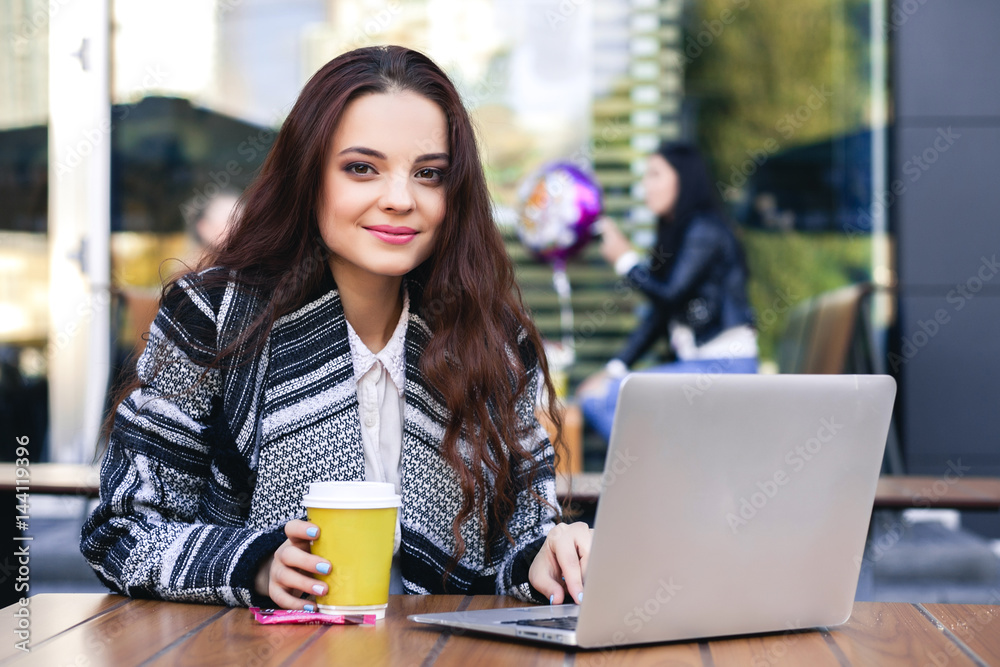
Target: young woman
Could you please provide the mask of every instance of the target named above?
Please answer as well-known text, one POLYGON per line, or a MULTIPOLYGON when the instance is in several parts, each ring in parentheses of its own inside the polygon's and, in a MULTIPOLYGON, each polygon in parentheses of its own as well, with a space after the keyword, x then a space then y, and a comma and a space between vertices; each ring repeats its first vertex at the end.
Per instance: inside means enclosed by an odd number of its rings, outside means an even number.
POLYGON ((747 269, 741 245, 720 214, 707 166, 697 149, 690 144, 666 142, 648 158, 643 181, 645 204, 658 217, 657 234, 648 265, 640 264, 639 257, 620 230, 609 220, 602 221, 602 256, 623 276, 650 299, 650 309, 623 348, 602 372, 585 380, 578 391, 584 416, 595 429, 609 439, 621 378, 660 338, 667 337, 677 361, 649 368, 649 372, 699 373, 755 373, 757 369, 757 345, 752 313, 746 293, 747 269))
POLYGON ((358 49, 332 60, 308 82, 287 118, 258 177, 245 194, 230 233, 202 270, 168 284, 133 383, 116 408, 102 471, 101 502, 83 529, 82 550, 104 583, 127 595, 234 605, 267 604, 312 610, 310 596, 326 592, 314 575, 332 566, 308 551, 318 527, 303 520, 302 495, 312 480, 391 481, 402 496, 394 592, 509 594, 538 602, 580 598, 591 534, 584 524, 557 524, 552 447, 533 414, 538 380, 553 397, 538 332, 525 313, 491 208, 469 118, 452 83, 427 57, 399 46, 358 49))

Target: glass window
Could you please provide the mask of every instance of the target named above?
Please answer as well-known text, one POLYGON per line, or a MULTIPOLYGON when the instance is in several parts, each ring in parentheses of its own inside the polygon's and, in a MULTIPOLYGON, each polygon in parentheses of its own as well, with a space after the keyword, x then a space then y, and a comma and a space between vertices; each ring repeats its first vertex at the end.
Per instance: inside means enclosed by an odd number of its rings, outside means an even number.
POLYGON ((804 299, 846 284, 885 279, 889 266, 883 219, 872 220, 873 191, 885 180, 885 87, 884 38, 878 17, 880 9, 867 0, 819 0, 765 5, 738 0, 701 0, 688 20, 683 52, 686 65, 686 107, 696 135, 713 162, 718 191, 741 228, 751 270, 750 294, 757 313, 762 359, 773 364, 777 357, 777 342, 786 325, 789 308, 804 299))
POLYGON ((47 2, 23 0, 3 3, 0 7, 0 31, 7 37, 4 57, 0 59, 0 201, 4 202, 0 210, 0 430, 5 436, 0 452, 0 459, 12 460, 15 436, 29 436, 32 458, 36 460, 43 456, 48 419, 48 393, 46 345, 49 325, 48 164, 48 49, 47 2))
MULTIPOLYGON (((620 220, 640 246, 651 242, 652 217, 642 206, 637 187, 644 158, 663 138, 695 138, 711 158, 719 194, 740 227, 752 270, 751 297, 758 313, 762 358, 773 360, 789 306, 817 293, 857 280, 884 282, 890 274, 889 244, 875 197, 884 179, 886 97, 882 5, 864 0, 811 0, 774 6, 739 0, 615 0, 574 4, 555 0, 388 1, 260 0, 184 0, 163 5, 136 0, 118 0, 112 4, 109 57, 111 117, 110 207, 113 364, 121 367, 142 344, 163 280, 198 262, 203 248, 223 226, 234 197, 250 182, 303 83, 327 60, 351 47, 397 42, 422 50, 443 65, 461 89, 479 130, 492 193, 526 297, 545 336, 558 341, 566 331, 549 266, 533 261, 515 235, 520 184, 541 165, 560 158, 593 168, 602 186, 606 212, 620 220)), ((50 2, 19 0, 0 7, 0 25, 12 38, 9 58, 0 59, 0 279, 0 361, 4 389, 28 386, 45 395, 51 310, 47 140, 50 2)), ((572 385, 603 364, 633 326, 635 301, 608 296, 616 278, 591 245, 570 265, 576 362, 570 369, 572 385)), ((35 424, 46 423, 46 401, 41 398, 31 413, 35 424)), ((62 253, 82 259, 84 247, 62 253)))

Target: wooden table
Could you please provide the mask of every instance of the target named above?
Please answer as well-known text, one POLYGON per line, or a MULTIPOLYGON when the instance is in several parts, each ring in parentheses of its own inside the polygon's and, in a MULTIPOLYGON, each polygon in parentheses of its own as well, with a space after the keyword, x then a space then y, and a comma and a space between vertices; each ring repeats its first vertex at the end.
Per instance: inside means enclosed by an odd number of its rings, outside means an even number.
MULTIPOLYGON (((873 509, 936 508, 995 511, 1000 510, 1000 477, 978 477, 882 476, 879 480, 873 509)), ((16 466, 12 463, 0 463, 0 493, 11 492, 26 486, 31 493, 78 495, 93 498, 99 495, 100 474, 98 466, 79 464, 33 463, 28 467, 29 475, 27 479, 16 477, 16 466)), ((557 475, 557 494, 561 501, 569 496, 576 505, 593 507, 598 501, 601 488, 601 473, 564 472, 557 475)), ((563 462, 568 466, 578 466, 580 460, 578 456, 563 462)))
POLYGON ((1000 665, 1000 606, 886 603, 856 603, 849 623, 836 628, 685 643, 589 651, 567 651, 471 634, 451 633, 409 622, 407 614, 521 604, 510 598, 487 596, 392 596, 386 618, 376 626, 258 626, 247 609, 128 599, 120 596, 93 594, 43 594, 30 598, 30 654, 15 648, 15 604, 0 611, 0 664, 77 665, 240 665, 245 666, 326 664, 443 666, 508 664, 595 667, 602 665, 796 665, 823 666, 1000 665))
MULTIPOLYGON (((873 510, 894 510, 910 508, 931 508, 985 511, 1000 511, 1000 477, 972 477, 943 475, 939 477, 923 476, 882 476, 878 482, 873 510)), ((99 496, 100 484, 99 466, 78 464, 34 463, 28 467, 28 478, 17 477, 17 467, 12 463, 0 463, 0 494, 26 490, 31 494, 61 494, 95 498, 99 496)), ((578 451, 565 459, 556 480, 556 491, 560 502, 567 503, 567 517, 572 520, 580 518, 591 521, 599 501, 602 473, 566 472, 579 467, 581 457, 578 451)))
POLYGON ((29 494, 35 493, 59 495, 74 495, 92 498, 98 497, 100 488, 100 469, 97 465, 50 463, 31 463, 26 468, 27 476, 17 477, 18 468, 14 463, 2 462, 0 466, 0 492, 13 492, 26 489, 29 494))
MULTIPOLYGON (((937 508, 948 509, 994 511, 1000 510, 1000 477, 883 476, 879 478, 873 509, 937 508)), ((562 500, 568 496, 579 505, 593 505, 597 503, 601 488, 601 473, 578 473, 571 475, 561 475, 557 477, 557 494, 562 500)))
POLYGON ((887 476, 882 476, 879 480, 875 502, 875 509, 906 508, 942 508, 964 510, 1000 511, 1000 477, 979 477, 887 476))

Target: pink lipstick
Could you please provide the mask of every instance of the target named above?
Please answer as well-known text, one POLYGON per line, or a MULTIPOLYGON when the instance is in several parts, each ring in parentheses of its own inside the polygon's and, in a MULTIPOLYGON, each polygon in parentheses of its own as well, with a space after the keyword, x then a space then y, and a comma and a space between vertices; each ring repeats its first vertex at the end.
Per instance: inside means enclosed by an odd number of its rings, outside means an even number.
POLYGON ((375 237, 384 242, 395 245, 401 245, 411 242, 417 235, 417 231, 408 227, 385 225, 380 225, 364 228, 368 231, 375 237))

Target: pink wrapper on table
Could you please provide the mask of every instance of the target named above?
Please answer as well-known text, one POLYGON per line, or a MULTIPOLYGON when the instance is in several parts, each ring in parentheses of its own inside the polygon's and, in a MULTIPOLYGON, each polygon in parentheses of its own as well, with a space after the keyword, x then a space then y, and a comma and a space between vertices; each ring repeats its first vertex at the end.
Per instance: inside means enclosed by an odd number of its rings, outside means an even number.
POLYGON ((319 612, 310 612, 302 610, 268 609, 261 609, 257 607, 251 607, 250 610, 254 615, 256 622, 263 624, 339 624, 376 625, 376 615, 372 614, 360 615, 340 615, 326 614, 319 612))

